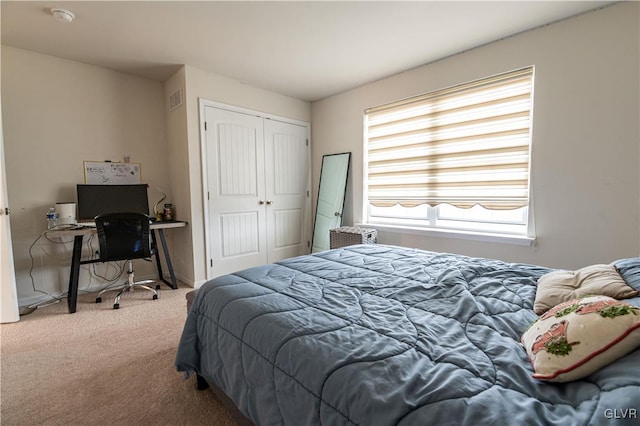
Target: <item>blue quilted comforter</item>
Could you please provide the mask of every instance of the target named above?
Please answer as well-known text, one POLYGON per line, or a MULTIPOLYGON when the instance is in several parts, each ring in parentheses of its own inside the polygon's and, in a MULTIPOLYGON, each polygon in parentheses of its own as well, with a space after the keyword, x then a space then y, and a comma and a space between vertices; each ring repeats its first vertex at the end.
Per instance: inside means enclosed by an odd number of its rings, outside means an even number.
POLYGON ((565 384, 544 383, 531 378, 532 367, 518 339, 536 317, 532 310, 537 278, 550 270, 541 267, 380 245, 359 245, 295 258, 217 278, 202 286, 187 319, 175 362, 179 371, 198 373, 225 392, 245 415, 259 425, 532 425, 543 424, 584 425, 621 423, 640 424, 640 350, 635 351, 584 380, 565 384))

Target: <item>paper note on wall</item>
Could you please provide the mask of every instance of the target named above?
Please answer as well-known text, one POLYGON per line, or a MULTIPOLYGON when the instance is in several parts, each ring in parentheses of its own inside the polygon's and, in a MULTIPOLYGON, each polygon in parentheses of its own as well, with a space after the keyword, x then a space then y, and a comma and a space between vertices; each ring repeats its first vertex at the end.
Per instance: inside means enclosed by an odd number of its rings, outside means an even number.
POLYGON ((141 183, 141 165, 138 163, 101 162, 92 161, 84 161, 85 184, 137 184, 141 183))

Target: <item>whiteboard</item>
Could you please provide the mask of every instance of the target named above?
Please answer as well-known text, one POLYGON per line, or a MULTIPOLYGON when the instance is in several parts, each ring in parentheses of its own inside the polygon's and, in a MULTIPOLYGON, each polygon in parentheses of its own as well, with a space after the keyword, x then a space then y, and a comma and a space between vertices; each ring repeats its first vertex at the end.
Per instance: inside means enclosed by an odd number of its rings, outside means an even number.
POLYGON ((137 163, 103 162, 93 161, 84 161, 85 184, 141 184, 141 165, 137 163))

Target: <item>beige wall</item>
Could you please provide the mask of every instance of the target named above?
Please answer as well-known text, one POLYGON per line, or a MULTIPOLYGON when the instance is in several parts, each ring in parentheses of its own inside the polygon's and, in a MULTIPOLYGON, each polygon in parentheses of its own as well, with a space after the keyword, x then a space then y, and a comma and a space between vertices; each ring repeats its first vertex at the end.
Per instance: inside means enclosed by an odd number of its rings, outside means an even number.
POLYGON ((185 77, 185 68, 183 67, 164 83, 166 124, 168 147, 168 157, 170 184, 170 191, 173 195, 173 203, 176 210, 177 219, 189 222, 189 226, 183 232, 175 233, 173 243, 176 248, 173 252, 172 260, 178 279, 191 285, 195 282, 193 255, 193 232, 191 208, 191 193, 189 189, 189 174, 184 171, 189 171, 189 162, 188 151, 183 148, 188 145, 187 122, 185 95, 186 82, 185 77), (169 96, 180 88, 183 102, 181 106, 171 111, 169 109, 169 96))
MULTIPOLYGON (((189 221, 189 228, 170 233, 172 256, 179 278, 196 287, 206 278, 205 260, 199 98, 206 99, 312 123, 312 139, 314 192, 317 188, 321 159, 324 154, 352 151, 353 161, 345 223, 354 223, 362 220, 362 111, 367 107, 532 64, 536 66, 536 83, 532 171, 533 199, 538 238, 536 246, 526 247, 421 236, 414 233, 380 233, 380 242, 562 267, 575 267, 640 254, 640 122, 639 35, 640 3, 621 4, 512 37, 310 104, 187 66, 162 83, 71 61, 2 46, 2 100, 8 195, 12 213, 11 228, 20 304, 45 297, 31 288, 29 247, 45 228, 44 211, 58 201, 75 200, 75 184, 83 182, 82 160, 121 160, 124 154, 141 163, 143 180, 150 184, 151 208, 160 195, 153 188, 161 188, 177 208, 178 218, 189 221), (166 99, 178 86, 183 88, 184 106, 169 112, 166 99)), ((70 244, 39 243, 34 248, 36 288, 58 294, 66 290, 70 244)), ((80 288, 93 289, 101 283, 84 270, 80 288)), ((141 265, 144 274, 154 275, 150 265, 141 265)))
POLYGON ((640 141, 639 74, 639 2, 620 4, 537 29, 447 58, 312 104, 313 174, 316 189, 323 154, 353 151, 352 175, 353 183, 349 198, 352 210, 345 220, 348 224, 362 221, 363 155, 362 141, 363 113, 365 108, 529 65, 535 65, 535 97, 531 169, 533 206, 538 239, 535 246, 529 247, 433 237, 411 233, 381 232, 379 242, 401 245, 559 267, 572 268, 628 256, 637 256, 640 251, 638 233, 640 228, 639 149, 640 141))
MULTIPOLYGON (((12 209, 11 225, 18 293, 21 306, 48 298, 33 288, 29 272, 31 265, 30 246, 46 227, 44 216, 47 208, 59 201, 75 201, 75 184, 83 182, 82 160, 120 160, 128 154, 132 161, 142 163, 142 181, 149 184, 150 209, 159 200, 162 190, 177 209, 177 218, 189 222, 188 228, 167 233, 173 262, 178 278, 189 285, 197 285, 206 279, 204 244, 201 155, 198 102, 200 97, 307 122, 311 119, 309 103, 251 87, 233 80, 186 66, 164 83, 154 81, 37 53, 2 46, 2 97, 9 203, 12 209), (178 87, 182 88, 184 104, 179 108, 169 112, 168 97, 178 87)), ((34 280, 35 288, 58 296, 67 290, 71 242, 53 243, 42 238, 31 249, 34 260, 34 280)), ((104 281, 89 273, 89 266, 81 270, 80 289, 90 291, 100 288, 104 281)), ((152 264, 141 264, 135 268, 139 276, 154 276, 152 264)), ((115 271, 111 265, 98 265, 100 275, 113 276, 115 271)), ((92 250, 85 248, 84 256, 89 256, 92 250)))
MULTIPOLYGON (((33 290, 29 271, 31 262, 28 248, 46 228, 45 211, 59 201, 76 201, 75 185, 84 181, 83 160, 103 160, 122 161, 124 155, 129 155, 132 162, 142 163, 142 181, 150 185, 149 195, 152 207, 160 196, 154 187, 164 188, 170 198, 169 159, 165 133, 164 90, 162 83, 71 61, 8 47, 2 45, 2 108, 8 194, 11 211, 11 226, 18 292, 21 305, 45 298, 44 294, 33 290)), ((67 290, 71 243, 55 244, 42 239, 33 247, 35 288, 57 295, 67 290)), ((84 267, 80 279, 80 290, 100 288, 102 281, 88 274, 89 267, 84 267)), ((154 275, 153 265, 143 262, 136 269, 139 276, 154 275)), ((100 272, 113 277, 113 266, 97 265, 100 272)))
POLYGON ((170 94, 176 87, 176 79, 186 84, 185 111, 180 112, 176 118, 168 120, 169 143, 172 154, 170 162, 173 190, 176 195, 181 190, 177 216, 190 222, 190 236, 176 244, 177 260, 186 264, 193 261, 193 267, 188 270, 193 272, 193 276, 188 278, 187 282, 197 287, 206 280, 206 266, 203 205, 202 167, 199 99, 206 99, 274 115, 306 122, 310 121, 311 107, 309 103, 249 86, 240 82, 195 68, 187 65, 168 81, 165 90, 170 94), (183 114, 186 114, 186 140, 185 133, 176 129, 185 125, 183 114), (187 216, 181 217, 182 211, 189 212, 187 216), (177 163, 173 162, 174 158, 180 159, 177 163))

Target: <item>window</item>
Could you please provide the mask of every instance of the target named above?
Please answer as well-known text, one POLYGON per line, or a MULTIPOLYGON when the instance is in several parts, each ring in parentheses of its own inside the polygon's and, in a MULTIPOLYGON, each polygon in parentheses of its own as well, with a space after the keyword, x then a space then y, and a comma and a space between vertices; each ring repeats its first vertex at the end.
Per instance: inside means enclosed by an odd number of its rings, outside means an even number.
POLYGON ((533 85, 533 66, 373 108, 365 112, 366 206, 368 223, 376 224, 528 236, 529 174, 533 85))

